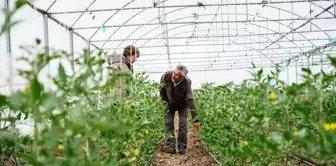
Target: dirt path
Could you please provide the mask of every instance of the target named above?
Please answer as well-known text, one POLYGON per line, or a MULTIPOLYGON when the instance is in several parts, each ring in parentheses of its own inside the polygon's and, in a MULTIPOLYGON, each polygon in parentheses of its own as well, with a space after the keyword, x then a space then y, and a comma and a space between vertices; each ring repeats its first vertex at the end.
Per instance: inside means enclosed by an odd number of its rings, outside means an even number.
MULTIPOLYGON (((183 155, 175 154, 169 154, 162 151, 165 149, 161 148, 164 146, 164 142, 161 143, 158 151, 154 153, 154 159, 152 165, 153 166, 217 166, 217 164, 215 160, 206 152, 201 143, 199 137, 194 133, 192 132, 193 128, 192 126, 188 126, 188 144, 187 153, 183 155)), ((175 134, 177 137, 178 129, 178 118, 177 113, 176 111, 175 118, 175 134)))

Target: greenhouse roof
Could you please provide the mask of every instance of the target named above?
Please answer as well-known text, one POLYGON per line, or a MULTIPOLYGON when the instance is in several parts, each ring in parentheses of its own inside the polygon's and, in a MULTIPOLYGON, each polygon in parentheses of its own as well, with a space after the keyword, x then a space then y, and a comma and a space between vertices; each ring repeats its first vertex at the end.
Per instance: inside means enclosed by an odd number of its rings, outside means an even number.
POLYGON ((190 0, 120 0, 116 1, 106 0, 44 0, 34 2, 31 7, 55 21, 82 38, 90 44, 90 48, 110 52, 120 52, 127 45, 132 44, 140 48, 140 57, 135 67, 139 71, 145 71, 150 73, 163 72, 167 69, 180 63, 187 65, 190 71, 219 70, 246 68, 251 67, 252 63, 259 67, 263 67, 280 65, 294 59, 298 60, 305 55, 309 55, 309 51, 325 48, 334 43, 336 34, 336 15, 335 0, 267 0, 202 0, 198 1, 190 0))

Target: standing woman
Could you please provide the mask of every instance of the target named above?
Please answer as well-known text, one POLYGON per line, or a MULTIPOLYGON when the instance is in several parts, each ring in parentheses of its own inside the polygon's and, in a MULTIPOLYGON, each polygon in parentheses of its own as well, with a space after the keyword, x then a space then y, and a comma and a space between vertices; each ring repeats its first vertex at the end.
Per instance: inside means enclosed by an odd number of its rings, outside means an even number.
MULTIPOLYGON (((128 73, 132 75, 133 73, 133 63, 136 62, 137 58, 139 58, 140 53, 138 48, 132 45, 128 45, 130 46, 125 47, 122 55, 115 52, 111 55, 109 55, 108 60, 107 59, 109 65, 114 68, 118 71, 124 72, 128 73)), ((124 97, 126 92, 124 85, 126 83, 121 80, 119 78, 116 82, 115 87, 118 90, 120 90, 120 97, 122 98, 124 97)))

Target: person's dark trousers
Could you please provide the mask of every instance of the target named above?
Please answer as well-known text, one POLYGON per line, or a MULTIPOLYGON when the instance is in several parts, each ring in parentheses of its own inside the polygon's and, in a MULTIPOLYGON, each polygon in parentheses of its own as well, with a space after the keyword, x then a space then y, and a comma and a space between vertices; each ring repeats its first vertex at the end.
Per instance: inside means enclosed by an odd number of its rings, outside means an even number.
MULTIPOLYGON (((188 109, 180 109, 182 110, 178 110, 179 119, 179 123, 178 142, 178 149, 179 151, 183 151, 185 152, 187 148, 187 127, 188 123, 187 119, 188 115, 188 109)), ((165 117, 165 125, 166 131, 169 135, 167 139, 167 144, 168 148, 171 148, 175 149, 176 142, 175 138, 174 129, 174 118, 175 110, 168 110, 168 111, 165 117)))

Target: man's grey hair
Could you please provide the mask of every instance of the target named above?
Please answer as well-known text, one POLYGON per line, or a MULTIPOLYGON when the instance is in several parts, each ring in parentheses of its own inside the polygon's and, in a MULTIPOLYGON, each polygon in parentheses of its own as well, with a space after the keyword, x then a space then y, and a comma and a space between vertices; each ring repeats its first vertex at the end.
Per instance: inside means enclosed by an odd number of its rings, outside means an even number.
POLYGON ((188 71, 187 67, 181 64, 180 64, 176 66, 176 69, 183 71, 181 73, 181 75, 185 77, 188 73, 188 71))

